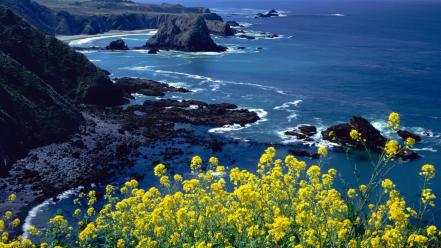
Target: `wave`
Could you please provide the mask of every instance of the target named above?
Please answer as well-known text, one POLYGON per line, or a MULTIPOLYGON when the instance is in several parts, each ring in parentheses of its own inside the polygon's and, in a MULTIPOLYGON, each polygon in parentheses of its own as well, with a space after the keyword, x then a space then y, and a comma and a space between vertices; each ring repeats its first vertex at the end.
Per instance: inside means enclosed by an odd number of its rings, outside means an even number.
POLYGON ((256 109, 251 108, 247 110, 254 112, 259 116, 260 120, 256 121, 255 123, 247 124, 243 126, 242 126, 238 124, 226 125, 221 127, 215 128, 210 129, 208 132, 211 133, 223 133, 241 130, 252 126, 257 125, 268 120, 267 118, 268 112, 263 109, 260 108, 256 109))
POLYGON ((297 107, 302 101, 303 103, 303 100, 299 99, 300 100, 296 100, 289 102, 283 103, 282 105, 274 107, 273 109, 276 110, 283 110, 289 108, 291 106, 297 107))
MULTIPOLYGON (((53 197, 36 206, 31 209, 25 219, 23 226, 22 225, 23 236, 25 239, 29 238, 30 234, 29 232, 30 228, 32 225, 32 220, 37 216, 39 212, 43 211, 43 207, 44 208, 50 205, 56 204, 53 197)), ((80 186, 80 187, 73 189, 68 190, 58 195, 56 198, 58 201, 69 198, 73 195, 78 194, 78 192, 84 188, 84 187, 80 186)))
POLYGON ((219 88, 219 85, 229 85, 227 84, 240 85, 249 86, 258 88, 262 90, 270 90, 283 95, 288 95, 284 91, 272 86, 268 86, 254 83, 238 82, 225 80, 221 80, 215 79, 211 77, 194 74, 165 70, 153 70, 154 66, 144 66, 140 67, 129 67, 125 69, 132 70, 136 70, 149 71, 166 76, 172 77, 175 75, 184 77, 192 79, 198 80, 202 83, 210 83, 212 87, 216 90, 219 88))

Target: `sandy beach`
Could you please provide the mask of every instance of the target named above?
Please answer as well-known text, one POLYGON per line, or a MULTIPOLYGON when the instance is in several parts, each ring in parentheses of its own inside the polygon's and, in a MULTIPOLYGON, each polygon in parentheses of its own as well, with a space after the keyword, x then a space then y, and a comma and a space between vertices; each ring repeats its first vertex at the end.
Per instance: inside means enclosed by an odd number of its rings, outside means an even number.
POLYGON ((83 34, 77 35, 60 35, 56 36, 56 38, 64 42, 69 43, 73 41, 89 38, 108 37, 117 36, 121 36, 133 34, 146 34, 153 31, 156 31, 156 29, 144 29, 140 30, 132 30, 128 31, 114 30, 109 31, 109 32, 92 35, 83 34))

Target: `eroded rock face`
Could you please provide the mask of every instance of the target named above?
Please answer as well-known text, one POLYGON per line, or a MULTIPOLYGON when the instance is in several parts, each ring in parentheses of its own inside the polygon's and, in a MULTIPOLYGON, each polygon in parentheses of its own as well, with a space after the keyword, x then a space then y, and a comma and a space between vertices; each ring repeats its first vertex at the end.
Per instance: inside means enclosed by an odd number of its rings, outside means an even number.
POLYGON ((170 20, 161 25, 157 33, 146 43, 146 47, 151 49, 153 48, 165 50, 175 50, 191 52, 197 52, 206 51, 219 52, 226 51, 225 47, 217 45, 210 36, 210 33, 203 17, 197 16, 192 16, 182 20, 170 20))

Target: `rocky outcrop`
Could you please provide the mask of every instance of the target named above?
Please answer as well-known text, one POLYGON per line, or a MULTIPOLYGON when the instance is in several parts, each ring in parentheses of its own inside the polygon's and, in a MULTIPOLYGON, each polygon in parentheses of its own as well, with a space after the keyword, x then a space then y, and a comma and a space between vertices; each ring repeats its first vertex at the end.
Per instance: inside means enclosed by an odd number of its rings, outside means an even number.
POLYGON ((122 93, 113 84, 104 72, 91 63, 83 54, 77 52, 66 44, 51 36, 42 33, 36 30, 11 11, 4 8, 0 7, 0 34, 2 38, 0 41, 0 50, 21 64, 53 88, 59 94, 75 102, 107 106, 117 105, 121 103, 122 99, 122 93))
POLYGON ((170 20, 161 25, 157 33, 146 43, 146 47, 151 49, 153 48, 165 50, 177 50, 191 52, 209 51, 218 52, 225 51, 226 48, 218 45, 213 41, 204 19, 200 16, 190 16, 185 19, 174 20, 170 20))
POLYGON ((128 50, 128 47, 124 41, 125 40, 120 39, 110 42, 108 46, 106 46, 106 49, 109 50, 128 50))
POLYGON ((188 123, 198 125, 221 126, 237 124, 243 126, 247 124, 256 122, 260 119, 256 113, 245 109, 239 109, 236 105, 227 103, 215 104, 209 104, 199 101, 191 100, 185 101, 181 101, 166 99, 167 100, 151 101, 147 101, 142 105, 130 106, 126 111, 131 112, 145 113, 138 118, 143 119, 143 118, 168 121, 175 123, 188 123))
POLYGON ((280 14, 277 10, 273 9, 271 10, 266 13, 258 13, 256 16, 256 18, 263 18, 276 17, 280 16, 280 14))
POLYGON ((354 129, 361 133, 361 138, 366 141, 364 142, 367 148, 377 152, 382 152, 386 142, 386 138, 382 136, 380 132, 376 128, 372 126, 369 121, 361 117, 355 116, 350 119, 349 123, 345 123, 334 125, 322 132, 323 139, 344 145, 353 147, 361 149, 364 148, 363 144, 354 140, 350 136, 350 132, 354 129))
MULTIPOLYGON (((358 149, 362 149, 366 148, 370 150, 379 153, 383 153, 384 149, 387 139, 367 120, 361 117, 355 116, 350 119, 349 123, 344 123, 335 125, 330 127, 324 131, 322 131, 322 135, 323 139, 346 146, 351 147, 358 149), (350 133, 353 129, 357 130, 361 134, 361 138, 363 142, 355 141, 350 137, 350 133)), ((405 148, 400 150, 396 157, 402 160, 408 160, 420 158, 420 156, 415 152, 409 149, 405 148)))
POLYGON ((179 88, 171 86, 167 84, 154 81, 136 78, 125 78, 120 78, 114 79, 116 86, 123 90, 124 94, 126 98, 134 98, 130 95, 133 93, 137 93, 149 96, 164 96, 166 92, 173 92, 186 93, 191 91, 183 88, 179 88))
POLYGON ((300 140, 311 141, 312 141, 312 138, 311 137, 315 135, 317 132, 317 130, 315 126, 309 125, 299 125, 299 126, 292 130, 286 131, 284 135, 293 136, 300 140))

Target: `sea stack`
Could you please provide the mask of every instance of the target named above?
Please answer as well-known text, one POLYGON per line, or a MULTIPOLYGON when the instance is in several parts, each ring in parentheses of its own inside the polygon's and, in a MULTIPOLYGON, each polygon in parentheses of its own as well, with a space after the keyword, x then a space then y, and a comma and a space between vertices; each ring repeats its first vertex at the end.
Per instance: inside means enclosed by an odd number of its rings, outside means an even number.
POLYGON ((156 34, 146 43, 146 47, 150 49, 175 50, 190 52, 221 52, 226 51, 225 47, 217 45, 210 36, 210 32, 203 17, 199 16, 189 16, 188 18, 175 20, 169 20, 162 24, 156 34))

